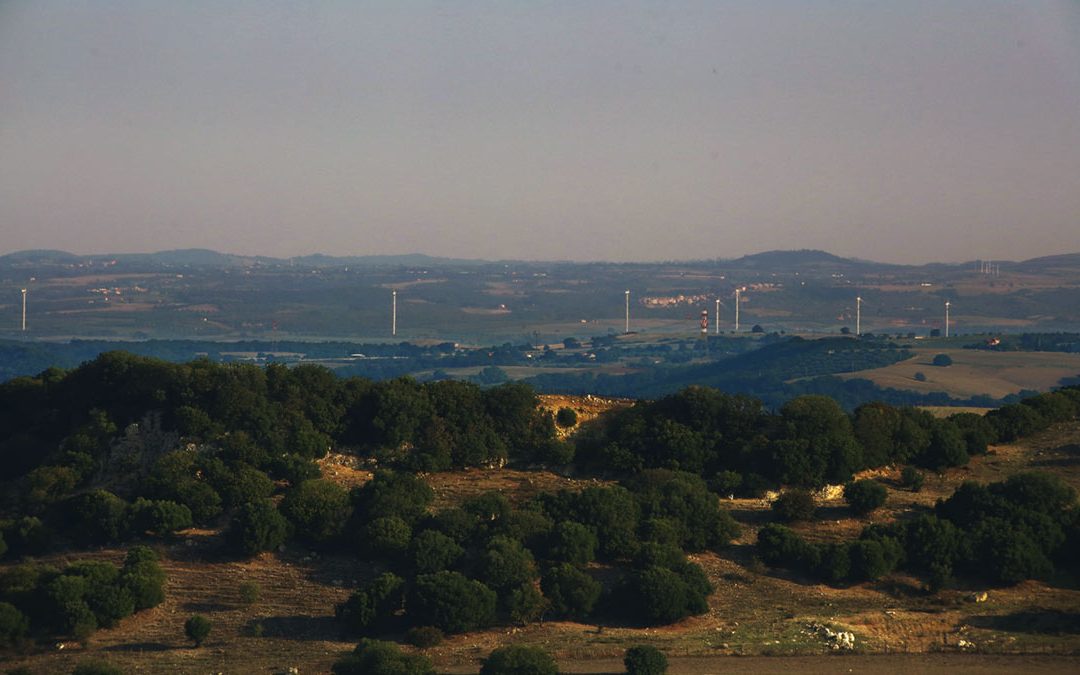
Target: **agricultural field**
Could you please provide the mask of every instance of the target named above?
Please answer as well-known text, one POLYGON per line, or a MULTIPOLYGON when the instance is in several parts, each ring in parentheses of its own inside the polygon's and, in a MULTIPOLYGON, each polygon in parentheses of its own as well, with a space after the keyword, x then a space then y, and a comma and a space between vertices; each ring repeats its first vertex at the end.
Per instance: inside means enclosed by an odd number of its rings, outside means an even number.
POLYGON ((916 345, 912 349, 915 355, 903 361, 884 367, 839 375, 842 379, 864 378, 881 387, 915 391, 924 393, 944 392, 955 398, 967 398, 984 394, 994 398, 999 398, 1025 390, 1046 391, 1060 385, 1062 379, 1080 375, 1080 354, 1053 352, 1001 352, 943 347, 925 347, 916 345), (932 361, 936 354, 947 354, 952 360, 952 364, 946 367, 933 366, 932 361), (923 373, 925 380, 916 379, 917 373, 923 373))
MULTIPOLYGON (((441 673, 476 673, 481 659, 496 646, 514 643, 540 646, 555 654, 564 672, 620 672, 621 654, 629 644, 653 644, 669 654, 672 673, 767 672, 796 668, 803 672, 834 672, 836 668, 888 673, 897 668, 914 668, 921 672, 1066 672, 1080 665, 1073 655, 1080 652, 1080 591, 1063 579, 993 589, 964 583, 931 595, 916 578, 897 572, 874 582, 834 586, 809 580, 796 573, 765 568, 753 555, 757 529, 773 520, 768 499, 721 499, 744 530, 728 549, 691 555, 718 590, 709 598, 709 612, 667 626, 646 628, 553 621, 450 636, 441 645, 425 650, 441 673), (837 656, 828 631, 854 634, 854 655, 837 656)), ((104 658, 130 672, 167 673, 325 671, 354 644, 341 636, 332 611, 358 582, 375 574, 373 566, 350 557, 321 554, 297 544, 243 561, 226 554, 220 531, 190 529, 157 546, 168 581, 165 603, 90 636, 84 643, 68 642, 38 653, 7 656, 4 667, 27 666, 32 673, 64 672, 89 657, 104 658), (183 621, 196 611, 210 618, 214 627, 205 645, 195 649, 184 636, 183 621), (256 583, 260 596, 252 602, 241 597, 243 583, 256 583)), ((834 541, 854 537, 870 522, 888 522, 928 508, 966 480, 997 481, 1024 469, 1051 470, 1075 488, 1080 488, 1080 421, 1061 424, 1014 444, 997 445, 965 466, 928 475, 924 488, 917 494, 899 486, 898 471, 889 467, 865 472, 888 487, 888 506, 868 517, 855 517, 834 489, 823 490, 817 520, 794 526, 810 542, 834 541)), ((440 508, 493 489, 519 503, 541 491, 581 488, 598 483, 546 471, 476 469, 426 474, 440 508)), ((372 476, 366 467, 333 455, 320 463, 324 477, 347 486, 361 484, 372 476)), ((591 398, 558 398, 545 401, 548 407, 574 406, 584 419, 614 404, 591 398)), ((119 562, 123 551, 103 548, 88 557, 119 562)), ((37 561, 61 564, 76 556, 54 554, 37 561)))

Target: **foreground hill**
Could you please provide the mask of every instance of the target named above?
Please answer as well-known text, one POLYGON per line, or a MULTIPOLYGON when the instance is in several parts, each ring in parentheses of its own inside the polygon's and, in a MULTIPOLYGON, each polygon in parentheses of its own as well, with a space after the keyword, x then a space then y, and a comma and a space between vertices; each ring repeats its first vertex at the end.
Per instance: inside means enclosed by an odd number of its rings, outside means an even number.
POLYGON ((1075 653, 1080 549, 1080 388, 1065 388, 987 412, 936 417, 919 409, 871 403, 849 412, 819 394, 794 398, 774 412, 754 398, 694 386, 651 402, 539 397, 521 383, 484 388, 463 382, 341 380, 317 366, 174 364, 112 352, 69 372, 55 369, 0 385, 0 509, 0 646, 9 662, 60 673, 90 655, 151 673, 331 668, 362 636, 450 672, 471 671, 500 644, 533 644, 553 653, 571 669, 609 662, 633 644, 647 643, 699 670, 704 658, 845 652, 1075 653), (212 628, 202 647, 190 648, 182 635, 197 614, 212 628), (144 601, 150 580, 165 590, 144 601))

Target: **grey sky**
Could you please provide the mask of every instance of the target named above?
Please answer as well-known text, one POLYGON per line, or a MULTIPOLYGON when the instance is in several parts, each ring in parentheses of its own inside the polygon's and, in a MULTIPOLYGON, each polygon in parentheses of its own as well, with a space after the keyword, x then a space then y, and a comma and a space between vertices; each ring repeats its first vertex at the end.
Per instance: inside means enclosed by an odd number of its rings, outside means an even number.
POLYGON ((0 251, 51 247, 86 253, 205 247, 229 252, 273 255, 406 253, 492 258, 644 260, 725 257, 774 248, 823 248, 836 253, 893 262, 1027 257, 1080 250, 1080 3, 1071 1, 711 2, 466 2, 220 2, 0 0, 0 251))

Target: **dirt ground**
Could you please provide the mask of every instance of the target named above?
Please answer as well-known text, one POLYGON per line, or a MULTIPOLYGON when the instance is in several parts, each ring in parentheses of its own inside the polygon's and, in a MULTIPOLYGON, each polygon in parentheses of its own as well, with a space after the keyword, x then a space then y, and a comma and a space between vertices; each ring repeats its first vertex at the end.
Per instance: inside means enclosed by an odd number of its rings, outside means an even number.
MULTIPOLYGON (((541 646, 555 654, 566 673, 621 672, 621 654, 631 644, 653 644, 669 655, 672 673, 767 672, 897 672, 1080 672, 1080 592, 1071 578, 1025 583, 1009 588, 956 587, 929 595, 914 578, 898 573, 874 583, 832 587, 782 571, 766 569, 754 557, 756 530, 772 519, 767 500, 723 499, 744 531, 729 549, 693 555, 717 588, 706 614, 658 629, 553 621, 450 637, 441 645, 426 651, 443 673, 476 673, 481 659, 499 644, 522 643, 541 646), (837 654, 822 632, 826 629, 854 634, 854 654, 837 654)), ((334 605, 376 570, 349 557, 320 555, 297 545, 245 561, 224 555, 219 532, 191 529, 174 542, 157 545, 168 577, 166 602, 123 621, 117 628, 98 631, 84 644, 43 645, 27 653, 4 655, 0 670, 26 665, 34 673, 64 673, 89 657, 105 659, 133 673, 222 673, 327 672, 333 662, 353 648, 353 641, 341 639, 333 617, 334 605), (197 612, 214 622, 208 643, 196 650, 184 637, 183 622, 197 612), (262 597, 250 606, 240 601, 239 585, 247 580, 258 583, 262 597)), ((802 535, 818 541, 854 537, 869 522, 886 521, 932 505, 966 479, 993 481, 1029 467, 1053 471, 1080 489, 1080 421, 1034 436, 1021 444, 996 446, 968 466, 929 476, 919 494, 898 487, 896 468, 872 472, 889 490, 889 505, 867 518, 854 518, 838 496, 823 501, 817 521, 796 526, 802 535)), ((592 483, 547 472, 476 470, 428 475, 440 506, 495 488, 520 501, 543 489, 576 489, 592 483)), ((340 457, 323 462, 325 475, 348 485, 363 482, 371 474, 340 457)), ((120 562, 123 550, 106 549, 75 555, 53 555, 41 561, 57 564, 90 557, 120 562)))

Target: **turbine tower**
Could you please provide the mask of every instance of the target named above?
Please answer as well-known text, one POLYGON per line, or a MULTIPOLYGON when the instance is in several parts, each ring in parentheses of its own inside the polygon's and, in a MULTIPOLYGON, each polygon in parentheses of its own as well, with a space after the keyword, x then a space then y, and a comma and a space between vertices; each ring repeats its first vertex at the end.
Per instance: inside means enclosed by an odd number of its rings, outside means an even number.
POLYGON ((625 326, 624 333, 629 334, 629 312, 630 296, 630 292, 627 288, 625 291, 625 326))
POLYGON ((861 303, 862 301, 861 296, 857 296, 856 301, 857 308, 856 313, 856 335, 857 337, 861 335, 861 303))
POLYGON ((946 300, 945 305, 945 337, 948 338, 949 336, 950 330, 949 316, 950 302, 946 300))
POLYGON ((396 336, 396 325, 397 291, 393 289, 392 294, 392 336, 396 336))
POLYGON ((741 300, 740 296, 741 294, 741 289, 736 287, 735 292, 735 314, 734 329, 737 334, 739 330, 739 316, 741 300))
POLYGON ((26 287, 21 289, 22 299, 21 331, 25 332, 27 330, 26 325, 26 311, 27 291, 26 287))
POLYGON ((720 310, 721 302, 719 298, 716 298, 715 303, 715 334, 719 336, 720 330, 720 310))

